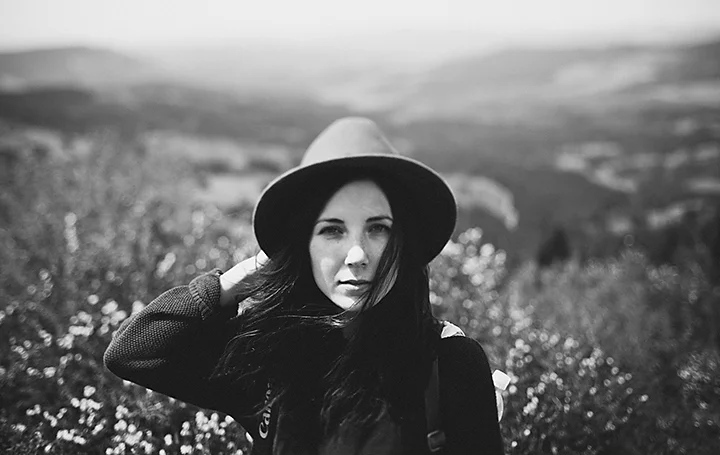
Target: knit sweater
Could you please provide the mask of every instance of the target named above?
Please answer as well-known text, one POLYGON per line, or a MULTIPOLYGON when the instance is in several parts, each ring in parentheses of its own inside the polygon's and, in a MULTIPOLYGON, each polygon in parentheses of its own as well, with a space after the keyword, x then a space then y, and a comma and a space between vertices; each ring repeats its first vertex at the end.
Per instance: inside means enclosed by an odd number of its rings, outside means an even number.
MULTIPOLYGON (((104 357, 107 368, 118 376, 156 391, 204 408, 220 411, 233 417, 255 440, 254 455, 273 454, 272 442, 268 440, 268 427, 275 423, 269 413, 255 418, 251 412, 266 400, 267 382, 245 384, 243 388, 231 387, 212 378, 212 374, 227 342, 234 334, 230 320, 237 315, 234 308, 221 308, 219 304, 220 290, 219 269, 193 279, 188 285, 175 287, 165 292, 140 311, 124 321, 113 337, 104 357)), ((447 440, 443 454, 503 454, 503 449, 498 421, 494 389, 487 357, 479 343, 469 338, 457 336, 441 339, 438 347, 440 396, 440 416, 447 440)), ((426 452, 424 437, 426 433, 424 420, 416 418, 409 432, 413 445, 426 452)))

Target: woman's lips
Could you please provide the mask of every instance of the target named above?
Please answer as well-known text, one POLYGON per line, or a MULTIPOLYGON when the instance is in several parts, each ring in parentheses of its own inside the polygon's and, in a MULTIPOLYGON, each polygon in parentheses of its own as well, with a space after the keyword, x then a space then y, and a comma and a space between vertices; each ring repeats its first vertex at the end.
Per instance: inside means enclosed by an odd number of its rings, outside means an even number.
POLYGON ((365 285, 370 284, 370 282, 365 280, 342 280, 344 281, 340 281, 341 286, 343 284, 356 285, 354 286, 365 285))
POLYGON ((360 294, 364 292, 366 288, 370 283, 369 281, 361 280, 347 280, 339 282, 339 287, 347 293, 352 294, 360 294))

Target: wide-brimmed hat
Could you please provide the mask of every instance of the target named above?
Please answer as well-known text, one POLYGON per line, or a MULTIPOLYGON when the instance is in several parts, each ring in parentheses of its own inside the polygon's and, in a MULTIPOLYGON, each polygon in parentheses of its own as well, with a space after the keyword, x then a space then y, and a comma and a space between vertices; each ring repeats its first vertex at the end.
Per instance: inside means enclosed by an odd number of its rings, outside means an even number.
POLYGON ((457 217, 457 205, 451 189, 440 175, 419 161, 403 156, 393 147, 374 122, 366 118, 349 117, 337 120, 325 129, 312 143, 306 151, 299 166, 289 170, 272 181, 262 193, 255 208, 253 219, 254 233, 261 248, 270 258, 284 246, 291 231, 299 227, 290 225, 294 215, 306 209, 302 201, 324 181, 329 181, 339 174, 347 174, 371 176, 375 174, 387 176, 399 190, 402 197, 408 197, 406 206, 413 210, 417 222, 422 251, 420 255, 427 263, 437 256, 452 235, 457 217))

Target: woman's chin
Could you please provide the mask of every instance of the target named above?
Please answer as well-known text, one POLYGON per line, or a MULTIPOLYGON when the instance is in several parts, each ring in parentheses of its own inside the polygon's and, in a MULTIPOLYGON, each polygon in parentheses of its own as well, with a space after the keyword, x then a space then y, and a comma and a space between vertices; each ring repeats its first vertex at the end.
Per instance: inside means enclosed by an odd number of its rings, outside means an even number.
POLYGON ((340 296, 336 296, 331 300, 337 307, 345 312, 350 312, 352 313, 361 311, 362 305, 362 300, 355 297, 351 297, 342 295, 340 296))

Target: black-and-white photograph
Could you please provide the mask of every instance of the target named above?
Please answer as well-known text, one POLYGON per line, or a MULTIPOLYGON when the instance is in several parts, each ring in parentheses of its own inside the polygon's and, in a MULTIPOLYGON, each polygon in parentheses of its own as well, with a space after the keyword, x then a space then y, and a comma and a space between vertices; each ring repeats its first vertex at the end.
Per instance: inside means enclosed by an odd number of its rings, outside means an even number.
POLYGON ((720 454, 720 2, 716 0, 367 0, 360 2, 320 0, 125 0, 0 0, 0 453, 24 455, 537 455, 720 454))

